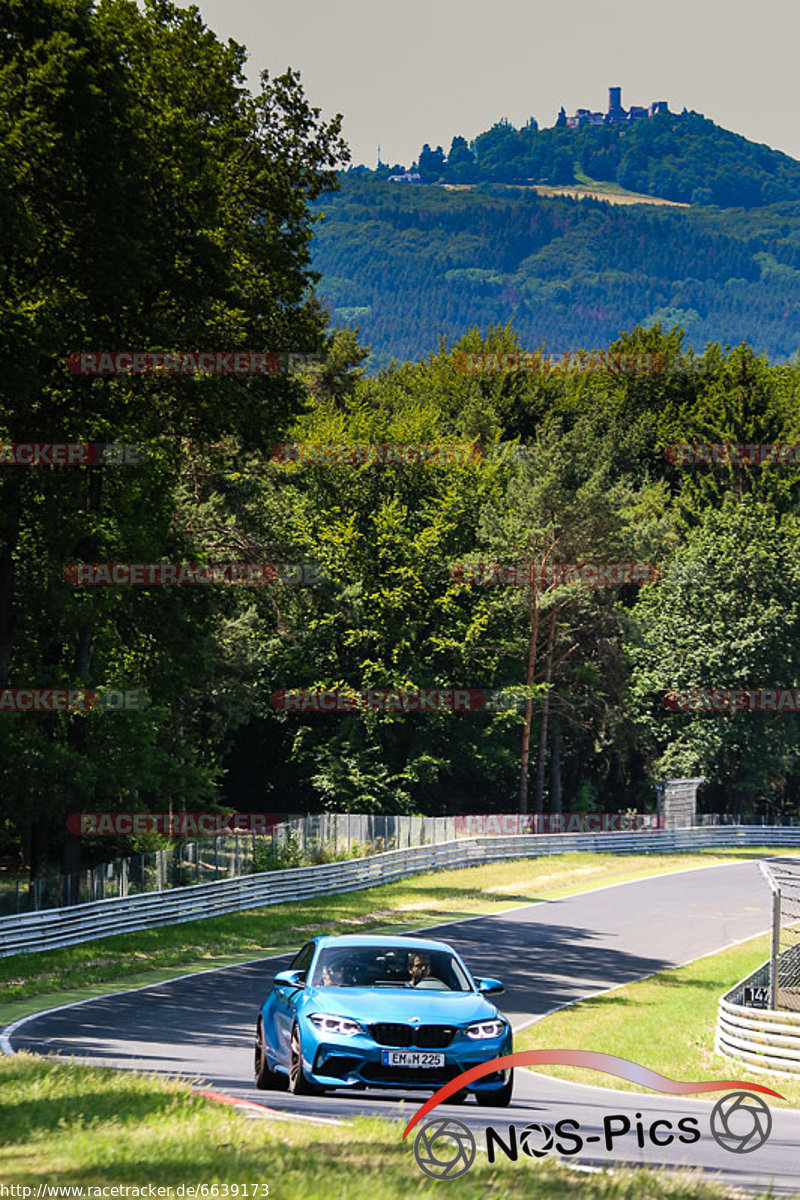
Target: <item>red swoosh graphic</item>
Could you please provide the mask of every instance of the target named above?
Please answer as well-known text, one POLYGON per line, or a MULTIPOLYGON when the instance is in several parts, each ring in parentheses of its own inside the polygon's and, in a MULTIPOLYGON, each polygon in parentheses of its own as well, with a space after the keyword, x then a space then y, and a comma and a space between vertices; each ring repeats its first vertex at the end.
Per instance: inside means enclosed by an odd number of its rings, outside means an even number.
POLYGON ((641 1065, 617 1056, 599 1052, 575 1050, 536 1050, 517 1052, 490 1060, 464 1072, 443 1086, 417 1111, 408 1124, 403 1135, 404 1140, 413 1127, 433 1109, 463 1087, 485 1075, 516 1066, 545 1065, 567 1065, 597 1070, 652 1089, 674 1095, 690 1094, 734 1088, 767 1094, 782 1099, 786 1097, 767 1087, 738 1080, 693 1081, 687 1082, 675 1081, 641 1065))

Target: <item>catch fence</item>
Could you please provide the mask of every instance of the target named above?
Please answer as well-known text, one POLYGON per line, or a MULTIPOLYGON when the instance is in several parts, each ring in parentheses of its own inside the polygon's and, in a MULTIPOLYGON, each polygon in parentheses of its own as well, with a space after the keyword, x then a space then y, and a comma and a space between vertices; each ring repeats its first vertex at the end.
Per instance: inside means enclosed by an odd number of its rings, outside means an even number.
POLYGON ((441 844, 464 837, 512 835, 530 833, 608 833, 661 828, 657 814, 625 813, 560 814, 556 815, 478 814, 447 816, 414 816, 395 814, 323 813, 287 817, 264 834, 236 834, 202 838, 195 842, 180 840, 167 847, 106 862, 68 874, 42 875, 28 882, 17 878, 12 887, 0 888, 0 916, 162 891, 196 884, 217 882, 262 871, 312 865, 421 846, 441 844))
POLYGON ((297 901, 308 897, 354 891, 397 880, 424 871, 448 870, 514 858, 535 857, 581 851, 619 854, 657 853, 729 847, 800 847, 800 831, 782 827, 737 827, 613 833, 575 833, 469 837, 439 844, 398 849, 347 861, 253 874, 206 884, 197 884, 151 894, 100 900, 91 903, 0 918, 0 956, 37 951, 93 940, 104 936, 200 919, 261 906, 297 901))
POLYGON ((764 866, 764 871, 771 880, 773 896, 773 938, 770 976, 771 1008, 800 1012, 800 865, 781 860, 764 866))
POLYGON ((772 930, 770 958, 726 993, 719 1001, 716 1038, 716 1051, 738 1061, 759 1073, 800 1076, 800 864, 787 858, 761 862, 760 867, 772 892, 772 930))

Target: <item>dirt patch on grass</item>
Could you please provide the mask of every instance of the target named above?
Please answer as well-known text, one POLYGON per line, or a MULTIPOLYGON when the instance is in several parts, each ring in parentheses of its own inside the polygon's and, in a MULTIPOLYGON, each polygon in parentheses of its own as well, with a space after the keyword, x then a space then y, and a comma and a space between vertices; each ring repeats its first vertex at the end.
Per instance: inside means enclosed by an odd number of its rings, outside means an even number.
POLYGON ((341 926, 358 927, 395 917, 399 909, 382 909, 372 913, 351 917, 339 917, 335 922, 321 923, 294 927, 294 931, 298 933, 310 933, 321 934, 341 926))
POLYGON ((545 885, 552 880, 558 881, 559 887, 568 887, 570 883, 582 877, 600 874, 597 867, 592 865, 582 868, 575 868, 567 873, 563 872, 539 876, 533 885, 529 879, 522 879, 507 883, 489 886, 485 890, 487 894, 500 895, 509 893, 514 894, 520 892, 525 893, 526 889, 532 894, 539 894, 545 889, 545 885))
POLYGON ((552 197, 591 198, 599 200, 604 200, 612 204, 624 205, 639 204, 643 203, 655 205, 677 207, 690 207, 688 203, 670 201, 665 199, 641 194, 635 195, 624 195, 615 193, 598 191, 581 187, 552 187, 545 185, 532 185, 534 191, 542 195, 552 197))

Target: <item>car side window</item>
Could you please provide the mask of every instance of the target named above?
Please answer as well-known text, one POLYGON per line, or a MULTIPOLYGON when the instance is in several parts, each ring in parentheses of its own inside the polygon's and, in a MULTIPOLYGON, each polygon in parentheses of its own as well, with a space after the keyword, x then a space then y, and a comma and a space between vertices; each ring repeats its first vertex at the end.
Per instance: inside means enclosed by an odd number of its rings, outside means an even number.
POLYGON ((315 942, 309 942, 300 950, 291 964, 291 970, 300 972, 305 975, 307 973, 314 955, 315 946, 315 942))

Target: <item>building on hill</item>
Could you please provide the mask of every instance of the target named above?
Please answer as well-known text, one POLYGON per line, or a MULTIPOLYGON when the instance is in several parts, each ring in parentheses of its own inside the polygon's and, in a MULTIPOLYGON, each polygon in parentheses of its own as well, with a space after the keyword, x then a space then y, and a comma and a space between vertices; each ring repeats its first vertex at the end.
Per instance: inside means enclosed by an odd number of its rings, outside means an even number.
POLYGON ((621 87, 609 87, 609 95, 608 116, 624 118, 624 110, 621 103, 621 99, 622 91, 621 87))
POLYGON ((587 125, 591 126, 628 124, 636 120, 652 117, 658 113, 669 112, 668 101, 654 101, 648 106, 632 106, 627 112, 622 105, 622 87, 609 87, 609 100, 607 112, 596 112, 583 108, 578 108, 573 116, 567 116, 563 105, 560 110, 555 124, 557 128, 579 128, 587 125))

